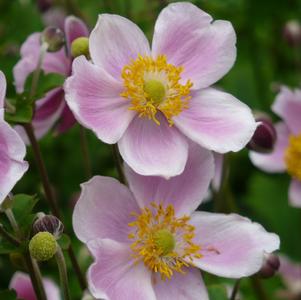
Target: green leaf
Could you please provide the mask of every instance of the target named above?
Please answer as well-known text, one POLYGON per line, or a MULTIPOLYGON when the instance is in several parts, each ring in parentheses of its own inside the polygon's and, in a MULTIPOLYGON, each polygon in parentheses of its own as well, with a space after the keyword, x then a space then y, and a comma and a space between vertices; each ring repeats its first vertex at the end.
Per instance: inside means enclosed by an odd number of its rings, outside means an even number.
POLYGON ((3 290, 5 291, 0 291, 0 299, 11 300, 16 300, 17 298, 16 292, 13 290, 3 290))
POLYGON ((228 300, 227 293, 225 286, 221 285, 212 285, 208 287, 209 299, 212 300, 228 300))
POLYGON ((62 235, 58 241, 58 243, 63 250, 67 250, 69 248, 71 241, 70 242, 70 237, 68 235, 64 234, 62 234, 62 235))
POLYGON ((13 197, 12 202, 13 200, 13 211, 16 219, 19 224, 21 224, 31 213, 34 207, 38 201, 38 198, 35 196, 23 194, 18 194, 13 197))

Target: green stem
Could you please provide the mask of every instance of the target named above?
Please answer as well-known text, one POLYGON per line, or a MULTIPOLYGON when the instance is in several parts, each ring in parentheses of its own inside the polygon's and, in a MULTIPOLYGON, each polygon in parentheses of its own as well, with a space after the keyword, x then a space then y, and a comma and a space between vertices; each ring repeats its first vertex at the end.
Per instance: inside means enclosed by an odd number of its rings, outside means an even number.
POLYGON ((0 224, 0 235, 12 244, 18 247, 19 245, 20 247, 21 242, 8 232, 5 230, 3 224, 0 224))
POLYGON ((126 179, 123 171, 122 160, 120 156, 119 151, 117 145, 118 144, 113 144, 112 147, 112 151, 115 164, 118 173, 119 179, 119 181, 124 184, 126 184, 126 179))
POLYGON ((238 279, 235 284, 232 292, 230 300, 235 300, 239 290, 240 286, 241 279, 238 279))
POLYGON ((89 153, 88 141, 87 140, 86 130, 80 125, 80 141, 83 158, 83 162, 86 175, 87 178, 91 178, 92 176, 92 172, 91 161, 89 153))
POLYGON ((67 300, 71 300, 70 294, 68 281, 68 277, 66 265, 64 255, 60 247, 59 245, 55 256, 57 262, 60 278, 61 286, 63 291, 64 299, 67 300))
POLYGON ((9 208, 5 210, 5 213, 13 229, 18 237, 19 239, 21 236, 21 232, 16 220, 12 211, 11 208, 9 208))

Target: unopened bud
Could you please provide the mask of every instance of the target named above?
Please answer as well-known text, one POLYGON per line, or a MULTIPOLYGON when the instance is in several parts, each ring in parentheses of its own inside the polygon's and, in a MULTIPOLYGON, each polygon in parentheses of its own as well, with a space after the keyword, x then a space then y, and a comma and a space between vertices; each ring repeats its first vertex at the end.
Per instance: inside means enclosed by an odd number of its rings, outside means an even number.
POLYGON ((269 117, 262 115, 257 116, 259 117, 255 117, 256 121, 260 123, 256 129, 254 134, 247 146, 247 148, 253 151, 261 153, 267 153, 272 152, 277 138, 277 134, 274 126, 272 122, 269 118, 269 117))
POLYGON ((38 261, 46 261, 52 258, 55 254, 57 250, 57 243, 55 238, 51 233, 47 232, 39 232, 30 240, 29 245, 29 250, 32 257, 38 261))
POLYGON ((278 256, 274 254, 268 254, 265 258, 264 262, 261 269, 258 274, 259 274, 260 277, 265 278, 269 278, 273 277, 278 270, 280 266, 280 261, 278 256))
POLYGON ((88 59, 90 57, 89 50, 89 39, 86 37, 79 37, 72 42, 71 47, 71 54, 73 58, 77 57, 81 55, 85 55, 88 59))
POLYGON ((301 41, 301 27, 300 23, 296 20, 290 20, 292 21, 288 21, 285 26, 283 32, 283 37, 285 40, 289 45, 294 47, 300 45, 301 41))
POLYGON ((64 230, 64 226, 62 222, 56 217, 52 215, 42 215, 34 222, 32 231, 34 235, 40 232, 48 232, 52 234, 57 240, 61 236, 64 230))
POLYGON ((59 28, 55 27, 49 27, 45 28, 41 35, 41 43, 47 43, 48 45, 47 51, 50 52, 56 52, 60 50, 64 45, 65 43, 65 39, 64 34, 59 28))

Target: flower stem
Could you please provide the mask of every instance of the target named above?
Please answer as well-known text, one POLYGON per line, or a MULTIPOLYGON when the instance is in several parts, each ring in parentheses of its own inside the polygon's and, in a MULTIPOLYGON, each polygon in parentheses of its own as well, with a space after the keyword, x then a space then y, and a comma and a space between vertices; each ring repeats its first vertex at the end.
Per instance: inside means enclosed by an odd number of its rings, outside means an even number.
POLYGON ((123 170, 122 164, 122 160, 119 153, 118 149, 117 144, 113 144, 112 147, 112 151, 115 164, 118 173, 119 179, 119 181, 124 184, 126 184, 126 181, 125 176, 123 170))
POLYGON ((59 245, 58 245, 56 254, 55 255, 56 260, 57 262, 60 278, 61 286, 63 291, 64 299, 67 300, 71 300, 70 295, 68 280, 68 277, 66 265, 64 255, 59 245))
POLYGON ((89 154, 88 142, 87 139, 86 131, 80 124, 80 141, 83 158, 84 167, 87 179, 92 177, 92 171, 91 162, 89 154))
POLYGON ((12 244, 16 246, 20 246, 21 242, 8 232, 5 230, 3 224, 0 224, 0 235, 12 244))
POLYGON ((9 208, 5 210, 5 213, 13 229, 18 237, 19 239, 21 236, 21 234, 20 229, 15 218, 13 213, 11 209, 12 208, 9 208))
POLYGON ((239 290, 240 286, 241 279, 238 279, 235 284, 232 292, 230 300, 235 300, 239 290))

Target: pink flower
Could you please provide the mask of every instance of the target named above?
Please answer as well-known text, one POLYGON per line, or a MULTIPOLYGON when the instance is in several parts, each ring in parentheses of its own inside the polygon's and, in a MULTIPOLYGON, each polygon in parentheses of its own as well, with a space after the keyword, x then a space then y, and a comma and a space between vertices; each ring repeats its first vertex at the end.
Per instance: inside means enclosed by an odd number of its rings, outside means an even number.
POLYGON ((214 171, 213 158, 211 152, 194 144, 190 147, 188 161, 183 173, 168 180, 161 177, 148 177, 139 175, 125 165, 125 170, 130 190, 113 178, 98 176, 93 177, 89 182, 82 184, 82 193, 76 205, 73 216, 73 227, 78 238, 87 245, 96 260, 88 270, 88 279, 90 291, 95 298, 115 300, 119 299, 130 300, 200 299, 205 300, 209 298, 198 268, 223 277, 237 278, 251 275, 259 270, 262 264, 265 252, 269 253, 279 248, 279 239, 277 235, 265 231, 262 226, 236 214, 228 215, 195 211, 206 193, 214 171))
MULTIPOLYGON (((16 272, 13 276, 10 283, 9 288, 15 290, 17 294, 17 297, 26 300, 35 300, 37 299, 32 285, 30 277, 26 274, 21 272, 16 272)), ((56 284, 50 279, 44 278, 43 283, 44 287, 47 298, 47 300, 59 300, 61 299, 60 295, 59 290, 56 284)))
POLYGON ((280 92, 276 98, 272 108, 273 112, 277 114, 283 121, 276 124, 277 138, 273 152, 268 154, 262 154, 255 152, 250 152, 250 158, 254 165, 267 172, 276 173, 286 172, 291 175, 292 179, 289 189, 289 200, 291 205, 297 207, 301 207, 301 116, 301 90, 297 89, 294 92, 286 87, 282 87, 280 92))
POLYGON ((103 14, 99 16, 98 22, 90 36, 90 53, 93 64, 82 56, 73 61, 73 74, 65 83, 66 101, 78 121, 84 126, 93 130, 99 139, 110 144, 118 142, 120 152, 124 160, 138 173, 144 175, 157 175, 167 177, 178 175, 184 170, 188 154, 188 138, 208 149, 223 153, 242 149, 253 135, 256 125, 250 109, 231 95, 209 87, 227 73, 234 63, 236 56, 236 36, 231 23, 224 21, 213 21, 211 16, 190 3, 174 3, 167 6, 160 14, 156 22, 151 50, 147 40, 142 31, 132 22, 118 15, 103 14))
MULTIPOLYGON (((67 130, 75 124, 75 120, 73 115, 66 104, 64 92, 62 88, 55 88, 47 93, 44 98, 36 101, 36 107, 33 122, 32 122, 35 132, 37 138, 42 138, 57 122, 56 130, 61 133, 67 130)), ((73 40, 82 36, 88 36, 88 30, 85 24, 80 19, 70 16, 65 19, 65 28, 64 28, 67 46, 67 55, 64 47, 60 51, 46 54, 42 68, 45 73, 57 73, 65 76, 69 76, 71 72, 71 68, 72 58, 70 52, 70 47, 73 40)), ((21 94, 24 90, 24 85, 29 74, 33 72, 37 66, 41 44, 40 41, 40 33, 32 33, 27 39, 21 47, 21 59, 16 65, 13 70, 17 92, 21 94)), ((17 130, 19 131, 26 141, 24 130, 19 125, 17 130)))
POLYGON ((23 175, 27 171, 28 167, 28 163, 23 160, 25 156, 26 152, 26 148, 22 140, 15 130, 11 128, 9 124, 4 120, 4 103, 6 91, 6 82, 4 74, 0 70, 0 204, 3 202, 8 194, 12 189, 17 182, 23 175))

